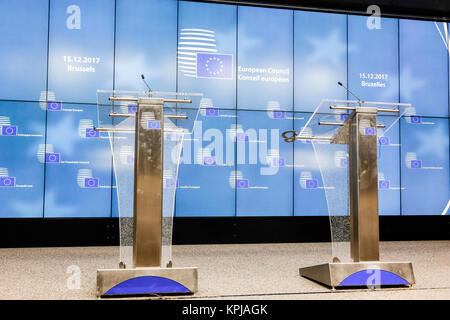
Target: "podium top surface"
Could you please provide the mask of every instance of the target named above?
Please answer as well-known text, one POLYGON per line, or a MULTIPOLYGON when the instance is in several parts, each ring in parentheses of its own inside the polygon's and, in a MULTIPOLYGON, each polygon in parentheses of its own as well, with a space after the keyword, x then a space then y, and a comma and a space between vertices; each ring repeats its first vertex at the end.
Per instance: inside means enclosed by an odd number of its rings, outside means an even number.
POLYGON ((297 128, 296 135, 305 139, 310 138, 315 141, 331 141, 341 127, 345 125, 350 116, 354 112, 360 112, 377 114, 377 136, 383 136, 394 127, 401 117, 415 117, 416 113, 411 104, 406 103, 348 100, 323 99, 315 109, 313 113, 308 119, 305 125, 301 128, 297 128))
MULTIPOLYGON (((135 124, 134 118, 140 103, 148 104, 161 103, 164 113, 164 130, 167 131, 181 130, 185 132, 191 131, 197 118, 199 110, 213 107, 212 106, 209 99, 203 99, 203 93, 171 92, 149 91, 101 90, 97 90, 98 131, 110 131, 110 129, 121 130, 134 130, 135 124)), ((152 115, 149 114, 145 116, 151 121, 152 115)))

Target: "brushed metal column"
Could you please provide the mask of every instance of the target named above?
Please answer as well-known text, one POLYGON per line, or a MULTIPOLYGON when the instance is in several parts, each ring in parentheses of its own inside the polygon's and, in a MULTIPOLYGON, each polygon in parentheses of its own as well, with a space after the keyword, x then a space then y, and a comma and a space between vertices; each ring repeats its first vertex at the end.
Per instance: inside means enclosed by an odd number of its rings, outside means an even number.
POLYGON ((350 115, 349 124, 349 169, 350 191, 350 218, 351 256, 354 262, 375 261, 379 261, 379 227, 378 204, 378 181, 376 120, 377 112, 376 108, 368 108, 360 107, 350 115))
POLYGON ((162 233, 163 162, 164 120, 163 110, 164 100, 155 98, 139 98, 136 116, 135 155, 134 207, 133 244, 133 268, 146 267, 161 267, 162 233))

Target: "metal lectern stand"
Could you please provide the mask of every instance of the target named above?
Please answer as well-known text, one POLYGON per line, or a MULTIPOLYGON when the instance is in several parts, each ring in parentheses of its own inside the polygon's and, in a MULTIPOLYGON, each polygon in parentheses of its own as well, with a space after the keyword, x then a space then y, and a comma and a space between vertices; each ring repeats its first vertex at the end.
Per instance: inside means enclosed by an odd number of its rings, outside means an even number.
POLYGON ((165 114, 165 104, 188 104, 193 102, 187 98, 179 99, 155 97, 156 93, 146 97, 126 96, 113 92, 108 99, 111 103, 99 103, 99 113, 106 112, 111 119, 111 126, 105 127, 93 128, 97 131, 105 131, 110 134, 125 132, 134 132, 134 195, 129 195, 133 201, 132 268, 128 268, 122 261, 118 269, 105 269, 97 271, 97 295, 104 297, 109 296, 132 295, 165 294, 191 294, 197 292, 197 268, 176 268, 171 266, 171 261, 167 265, 162 265, 163 213, 163 202, 164 147, 165 133, 170 132, 172 128, 165 129, 164 123, 169 119, 186 119, 187 115, 180 115, 176 112, 171 114, 165 114), (113 107, 114 103, 120 104, 124 102, 135 103, 135 113, 120 113, 113 107), (135 118, 133 130, 114 125, 114 120, 119 121, 123 118, 135 118))
POLYGON ((300 275, 333 288, 360 286, 364 287, 405 285, 410 286, 415 283, 413 271, 411 262, 380 262, 379 249, 378 185, 377 148, 378 143, 377 130, 386 126, 377 124, 377 113, 393 113, 397 114, 402 110, 378 108, 374 105, 396 106, 401 107, 410 106, 406 104, 353 101, 323 100, 305 126, 311 128, 315 123, 319 126, 336 126, 338 129, 332 131, 332 135, 316 136, 306 136, 303 132, 288 131, 282 134, 286 142, 304 139, 308 140, 321 141, 322 145, 331 144, 348 144, 348 166, 349 226, 350 255, 351 261, 342 263, 339 258, 333 257, 333 262, 299 269, 300 275), (332 114, 331 119, 341 118, 346 120, 342 122, 331 121, 331 122, 321 120, 331 118, 324 113, 332 114))

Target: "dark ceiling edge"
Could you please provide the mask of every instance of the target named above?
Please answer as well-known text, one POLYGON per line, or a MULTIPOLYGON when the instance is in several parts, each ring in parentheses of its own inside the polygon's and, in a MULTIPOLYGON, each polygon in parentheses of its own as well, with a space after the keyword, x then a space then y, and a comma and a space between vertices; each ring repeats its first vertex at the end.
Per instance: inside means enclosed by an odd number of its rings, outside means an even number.
MULTIPOLYGON (((369 16, 365 9, 361 10, 348 8, 349 9, 331 7, 331 5, 325 6, 312 6, 289 4, 278 3, 275 1, 271 1, 275 3, 251 1, 227 0, 187 0, 187 1, 222 4, 234 5, 253 6, 284 9, 293 9, 307 11, 326 12, 331 13, 348 14, 369 16)), ((427 14, 412 14, 409 12, 398 12, 402 9, 399 8, 394 11, 387 11, 382 13, 380 17, 397 18, 420 20, 429 20, 439 22, 450 22, 450 18, 442 15, 436 15, 436 11, 431 11, 427 14)), ((419 11, 424 11, 420 8, 409 9, 408 11, 414 10, 419 11)))

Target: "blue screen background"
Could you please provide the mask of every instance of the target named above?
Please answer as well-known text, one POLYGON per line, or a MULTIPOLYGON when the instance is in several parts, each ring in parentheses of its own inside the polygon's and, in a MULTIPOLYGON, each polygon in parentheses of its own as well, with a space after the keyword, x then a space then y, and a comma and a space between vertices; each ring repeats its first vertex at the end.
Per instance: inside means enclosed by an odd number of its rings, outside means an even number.
MULTIPOLYGON (((394 125, 378 148, 379 206, 381 215, 441 215, 450 198, 449 143, 449 54, 439 32, 444 30, 442 23, 403 19, 381 18, 381 29, 368 29, 365 16, 171 0, 0 0, 0 34, 2 41, 0 57, 0 184, 1 218, 44 217, 117 217, 117 202, 110 147, 106 132, 93 137, 88 131, 97 124, 96 93, 97 89, 145 90, 142 73, 154 91, 200 92, 204 94, 204 103, 214 109, 213 113, 200 112, 193 134, 185 140, 182 160, 179 170, 175 215, 179 217, 284 216, 328 216, 323 183, 311 144, 301 142, 285 143, 279 135, 286 130, 300 130, 322 98, 341 99, 353 98, 335 83, 339 81, 364 100, 412 103, 409 114, 394 125), (225 71, 223 77, 200 72, 201 65, 192 64, 192 50, 186 48, 195 45, 214 49, 207 52, 222 60, 225 71), (304 188, 305 176, 317 181, 317 188, 304 188), (376 87, 363 84, 374 75, 381 76, 376 87), (251 150, 256 150, 256 159, 250 158, 251 150), (215 159, 208 165, 205 159, 215 159)), ((392 123, 393 116, 379 116, 379 122, 392 123)))

